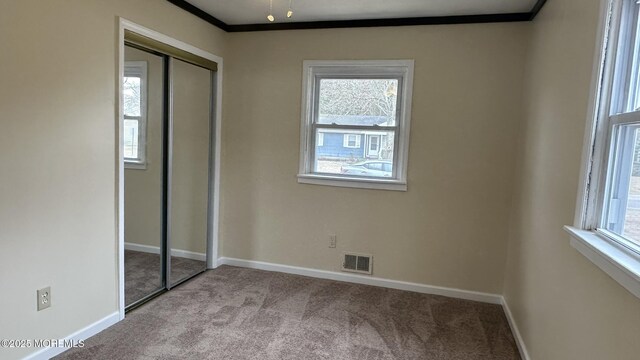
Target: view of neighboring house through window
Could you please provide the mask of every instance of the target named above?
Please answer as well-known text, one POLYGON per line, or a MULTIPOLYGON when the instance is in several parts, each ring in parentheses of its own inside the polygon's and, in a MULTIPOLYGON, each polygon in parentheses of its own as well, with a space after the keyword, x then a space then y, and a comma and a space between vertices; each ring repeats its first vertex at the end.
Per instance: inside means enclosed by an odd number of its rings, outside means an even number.
POLYGON ((303 155, 301 173, 302 182, 315 176, 320 179, 351 180, 380 181, 389 183, 390 179, 405 185, 406 157, 408 142, 408 119, 407 106, 411 99, 404 99, 403 91, 408 87, 407 81, 413 65, 412 61, 366 62, 305 62, 305 71, 307 75, 307 91, 311 93, 311 97, 307 97, 311 102, 303 104, 308 114, 302 126, 310 135, 303 137, 303 144, 308 150, 303 155))
POLYGON ((322 148, 316 145, 314 173, 342 174, 372 177, 393 177, 394 142, 397 119, 398 85, 400 80, 396 78, 380 79, 336 79, 326 78, 319 80, 318 113, 315 124, 317 131, 324 131, 324 143, 322 148), (389 172, 373 172, 364 166, 368 160, 384 161, 389 163, 389 172), (380 139, 384 140, 385 151, 379 151, 378 146, 380 139), (382 131, 390 128, 393 131, 382 131))
POLYGON ((146 128, 146 62, 125 62, 125 72, 123 80, 123 102, 124 124, 123 132, 124 138, 124 146, 123 151, 125 163, 128 167, 144 167, 146 160, 145 152, 146 128))

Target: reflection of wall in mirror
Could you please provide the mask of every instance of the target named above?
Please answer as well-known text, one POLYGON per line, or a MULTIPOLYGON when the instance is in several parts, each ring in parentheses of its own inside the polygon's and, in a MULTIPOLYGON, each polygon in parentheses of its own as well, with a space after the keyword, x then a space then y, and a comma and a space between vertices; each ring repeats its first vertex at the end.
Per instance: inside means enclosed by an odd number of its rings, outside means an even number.
POLYGON ((206 253, 209 156, 211 80, 210 71, 175 59, 173 65, 173 131, 171 209, 171 245, 173 249, 177 249, 200 253, 206 253))

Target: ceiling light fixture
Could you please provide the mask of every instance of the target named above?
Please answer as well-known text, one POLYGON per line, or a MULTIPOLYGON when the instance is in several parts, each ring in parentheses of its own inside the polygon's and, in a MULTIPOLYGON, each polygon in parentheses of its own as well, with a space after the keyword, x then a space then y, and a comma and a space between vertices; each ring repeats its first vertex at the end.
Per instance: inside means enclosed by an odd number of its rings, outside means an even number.
POLYGON ((286 15, 287 18, 291 18, 293 16, 293 12, 292 7, 293 0, 289 0, 289 8, 286 15))
POLYGON ((269 14, 267 16, 268 21, 273 22, 274 22, 275 18, 274 18, 272 9, 273 7, 273 0, 269 0, 269 14))
MULTIPOLYGON (((269 0, 269 11, 267 16, 266 17, 269 22, 274 22, 275 18, 273 14, 273 0, 269 0)), ((289 0, 289 5, 288 10, 286 13, 286 18, 290 19, 293 15, 293 0, 289 0)))

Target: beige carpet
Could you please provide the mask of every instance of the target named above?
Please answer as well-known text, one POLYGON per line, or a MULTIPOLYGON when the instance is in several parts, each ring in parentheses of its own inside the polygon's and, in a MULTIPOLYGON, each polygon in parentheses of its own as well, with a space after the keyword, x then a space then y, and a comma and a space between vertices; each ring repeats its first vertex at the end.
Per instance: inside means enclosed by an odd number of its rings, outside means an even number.
MULTIPOLYGON (((125 304, 128 305, 147 296, 162 287, 161 270, 161 260, 159 254, 155 254, 129 250, 125 250, 125 304)), ((202 261, 172 256, 171 281, 174 284, 185 278, 201 271, 206 268, 206 263, 202 261)))
POLYGON ((449 298, 264 271, 223 266, 215 270, 210 270, 128 314, 125 320, 86 341, 84 348, 73 349, 61 355, 59 359, 340 359, 488 359, 495 360, 520 359, 515 343, 501 306, 449 298))

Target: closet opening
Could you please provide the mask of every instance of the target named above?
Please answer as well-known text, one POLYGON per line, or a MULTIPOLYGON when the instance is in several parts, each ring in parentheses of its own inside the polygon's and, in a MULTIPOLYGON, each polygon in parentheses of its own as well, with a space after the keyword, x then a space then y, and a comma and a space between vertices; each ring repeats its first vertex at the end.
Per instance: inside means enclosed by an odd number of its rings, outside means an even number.
POLYGON ((118 235, 120 273, 119 295, 121 316, 159 295, 215 266, 217 261, 217 220, 219 173, 218 131, 220 124, 220 77, 218 72, 222 59, 191 46, 121 19, 120 94, 120 108, 118 122, 118 208, 119 214, 118 235))

